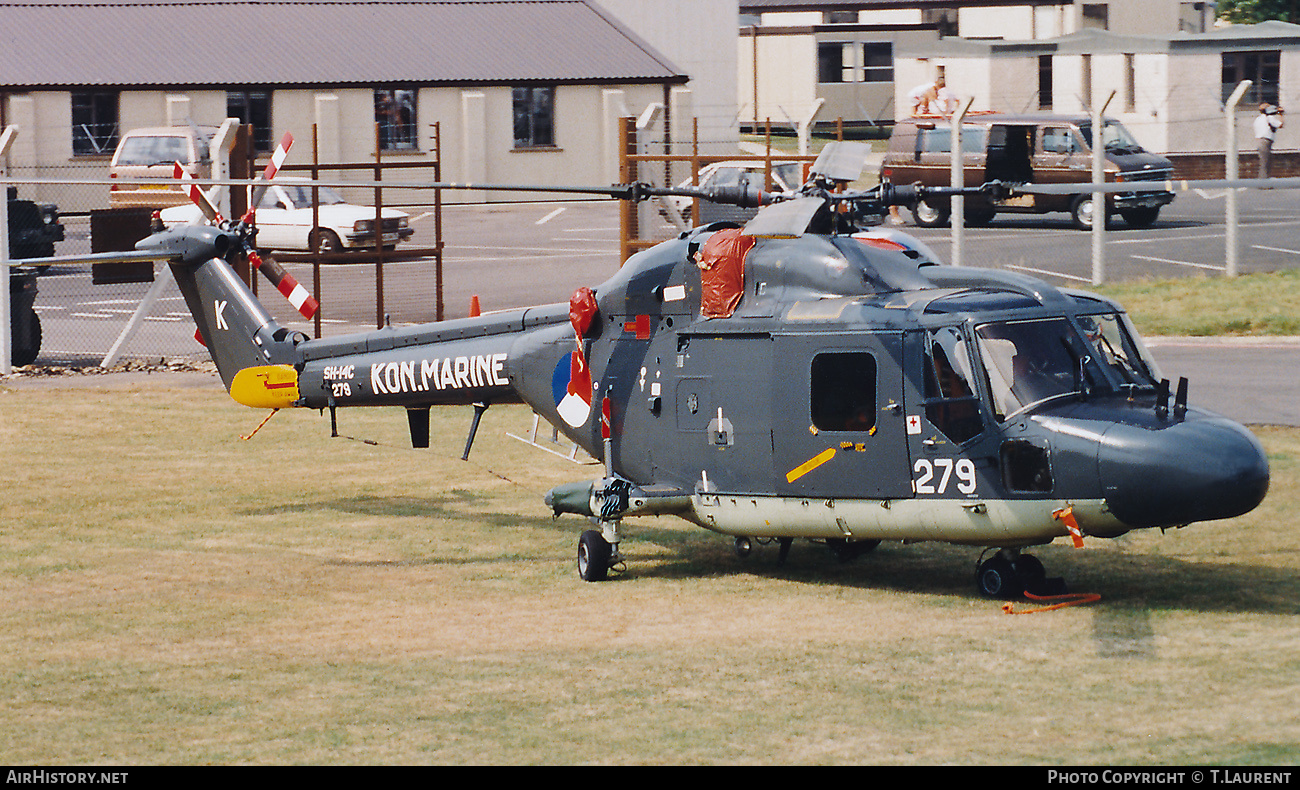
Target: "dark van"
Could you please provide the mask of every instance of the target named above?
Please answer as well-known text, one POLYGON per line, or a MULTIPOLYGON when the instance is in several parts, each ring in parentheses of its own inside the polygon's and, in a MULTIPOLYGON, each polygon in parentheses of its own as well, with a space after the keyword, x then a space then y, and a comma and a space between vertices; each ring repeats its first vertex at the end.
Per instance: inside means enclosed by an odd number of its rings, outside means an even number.
MULTIPOLYGON (((1089 183, 1092 179, 1092 119, 1085 115, 1009 115, 992 113, 967 116, 962 127, 963 164, 967 186, 995 180, 1010 183, 1089 183)), ((951 185, 951 124, 947 119, 919 117, 902 120, 895 125, 882 163, 881 179, 897 184, 921 183, 926 186, 951 185)), ((1105 118, 1101 139, 1104 145, 1106 182, 1170 180, 1173 164, 1164 157, 1145 151, 1120 122, 1105 118)), ((1092 193, 1073 195, 1018 195, 1000 200, 981 196, 965 199, 965 217, 968 225, 986 224, 999 212, 1034 213, 1069 212, 1076 228, 1089 229, 1092 225, 1092 193)), ((1107 215, 1118 213, 1130 227, 1146 227, 1155 222, 1162 207, 1174 199, 1172 191, 1111 194, 1107 200, 1107 215)), ((948 224, 950 209, 948 200, 932 199, 917 204, 912 213, 917 226, 932 227, 948 224)))

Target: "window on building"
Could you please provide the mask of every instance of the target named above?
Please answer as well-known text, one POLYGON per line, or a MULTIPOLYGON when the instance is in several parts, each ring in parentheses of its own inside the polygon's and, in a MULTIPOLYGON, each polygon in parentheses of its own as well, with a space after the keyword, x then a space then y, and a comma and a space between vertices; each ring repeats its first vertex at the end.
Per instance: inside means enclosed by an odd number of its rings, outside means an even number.
POLYGON ((1038 109, 1051 110, 1053 103, 1053 55, 1040 55, 1038 59, 1038 109))
POLYGON ((551 147, 555 147, 554 120, 554 87, 514 87, 513 92, 513 135, 515 149, 551 147))
POLYGON ((227 117, 236 118, 243 124, 252 126, 252 143, 256 152, 265 153, 272 151, 270 107, 270 93, 263 91, 233 91, 227 91, 227 117))
POLYGON ((1238 84, 1243 80, 1251 80, 1252 84, 1243 98, 1242 104, 1278 103, 1279 91, 1280 51, 1270 51, 1238 52, 1226 52, 1222 54, 1222 101, 1226 101, 1238 84))
POLYGON ((1081 75, 1080 92, 1085 108, 1090 111, 1093 105, 1092 58, 1090 54, 1085 54, 1081 56, 1081 75))
POLYGON ((418 138, 416 122, 416 91, 403 89, 376 89, 374 92, 375 120, 378 126, 379 142, 381 150, 414 150, 418 148, 418 138))
POLYGON ((845 82, 845 70, 844 45, 840 43, 819 43, 818 48, 818 83, 840 83, 845 82))
POLYGON ((876 362, 868 353, 847 352, 818 354, 813 358, 811 373, 811 415, 814 426, 820 430, 843 431, 868 431, 875 425, 876 409, 876 362))
POLYGON ((1206 13, 1207 3, 1203 2, 1179 2, 1179 32, 1204 33, 1207 29, 1206 13))
POLYGON ((74 156, 112 155, 119 140, 118 115, 119 94, 115 92, 72 92, 71 97, 72 147, 74 156))
POLYGON ((1131 54, 1124 54, 1123 58, 1124 78, 1124 108, 1126 112, 1134 112, 1136 107, 1136 100, 1135 55, 1131 54))
POLYGON ((891 42, 868 42, 863 44, 863 82, 893 82, 893 46, 891 42))
POLYGON ((1084 4, 1082 8, 1082 27, 1100 29, 1104 30, 1108 29, 1108 18, 1109 8, 1108 4, 1102 3, 1094 3, 1092 4, 1084 4))
POLYGON ((856 24, 859 20, 859 11, 823 11, 823 24, 856 24))

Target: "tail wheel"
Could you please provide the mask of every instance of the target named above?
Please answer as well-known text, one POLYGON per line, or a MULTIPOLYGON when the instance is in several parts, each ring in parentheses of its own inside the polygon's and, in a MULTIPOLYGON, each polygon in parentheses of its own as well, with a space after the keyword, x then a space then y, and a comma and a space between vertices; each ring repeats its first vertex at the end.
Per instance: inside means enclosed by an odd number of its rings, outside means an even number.
POLYGON ((604 538, 601 532, 596 530, 587 530, 581 535, 578 547, 577 561, 579 576, 585 581, 592 582, 607 580, 612 556, 612 547, 604 538))

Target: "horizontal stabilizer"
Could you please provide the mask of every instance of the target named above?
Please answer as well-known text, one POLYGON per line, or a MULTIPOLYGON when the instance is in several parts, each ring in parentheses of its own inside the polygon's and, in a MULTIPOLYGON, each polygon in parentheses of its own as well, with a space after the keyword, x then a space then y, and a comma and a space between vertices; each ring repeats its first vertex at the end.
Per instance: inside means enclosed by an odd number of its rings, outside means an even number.
POLYGON ((253 408, 279 409, 291 406, 299 399, 297 371, 289 365, 269 365, 245 368, 235 374, 230 387, 230 395, 237 402, 253 408))

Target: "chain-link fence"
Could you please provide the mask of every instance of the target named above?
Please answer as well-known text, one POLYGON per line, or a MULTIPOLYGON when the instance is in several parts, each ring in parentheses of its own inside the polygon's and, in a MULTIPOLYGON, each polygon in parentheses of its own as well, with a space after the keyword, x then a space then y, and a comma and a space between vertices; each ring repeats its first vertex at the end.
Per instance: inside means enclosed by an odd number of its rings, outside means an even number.
MULTIPOLYGON (((277 256, 284 268, 321 302, 319 315, 306 320, 261 277, 252 278, 265 306, 280 323, 316 337, 376 328, 389 321, 400 325, 444 318, 439 254, 442 249, 437 196, 429 189, 402 188, 403 181, 426 183, 437 177, 426 170, 384 169, 380 193, 373 185, 374 163, 349 169, 321 165, 316 174, 323 180, 352 180, 365 185, 340 188, 346 200, 365 207, 378 205, 403 211, 416 234, 393 251, 314 259, 302 251, 277 256), (399 254, 418 247, 420 255, 399 254)), ((39 364, 98 364, 111 356, 142 360, 206 358, 183 300, 161 264, 152 266, 152 275, 130 283, 98 275, 94 267, 80 263, 56 263, 12 278, 11 299, 19 308, 30 295, 30 310, 39 323, 39 364), (144 313, 136 315, 152 288, 156 298, 144 313), (31 285, 35 293, 13 293, 31 285)), ((1181 192, 1150 229, 1131 228, 1118 221, 1105 242, 1107 280, 1222 274, 1227 236, 1226 191, 1212 188, 1181 192)), ((965 229, 963 264, 1019 271, 1061 284, 1086 285, 1092 277, 1088 233, 1071 229, 1069 215, 1006 213, 984 226, 965 229)), ((58 206, 59 239, 52 241, 56 255, 80 255, 94 250, 93 219, 108 203, 103 162, 70 164, 59 168, 11 168, 7 175, 16 188, 17 203, 32 203, 41 222, 54 216, 42 207, 58 206)), ((1240 273, 1292 268, 1300 254, 1293 240, 1300 211, 1300 192, 1291 189, 1239 190, 1240 273)), ((701 140, 679 134, 669 141, 660 130, 645 132, 632 150, 663 156, 737 156, 774 148, 773 163, 798 159, 798 141, 788 136, 747 136, 738 140, 701 140)), ((641 162, 635 177, 652 183, 677 184, 690 179, 692 162, 641 162)), ((680 231, 652 201, 641 206, 642 238, 667 239, 680 231)), ((949 228, 916 228, 905 210, 903 229, 930 245, 945 260, 953 249, 949 228)), ((864 177, 875 176, 884 140, 874 140, 864 177)), ((521 276, 527 276, 528 251, 519 250, 521 276)), ((1243 154, 1242 176, 1253 176, 1248 153, 1243 154)), ((808 152, 815 155, 823 140, 812 140, 808 152)))

